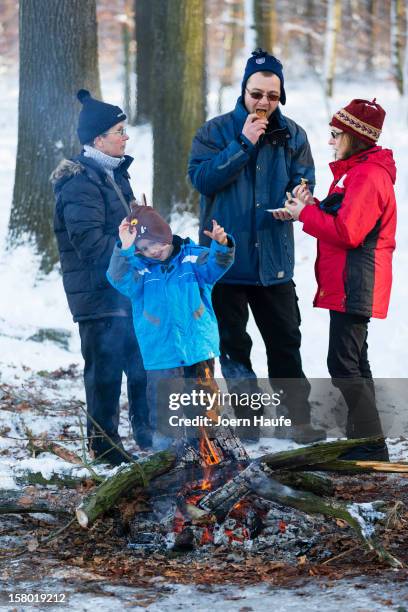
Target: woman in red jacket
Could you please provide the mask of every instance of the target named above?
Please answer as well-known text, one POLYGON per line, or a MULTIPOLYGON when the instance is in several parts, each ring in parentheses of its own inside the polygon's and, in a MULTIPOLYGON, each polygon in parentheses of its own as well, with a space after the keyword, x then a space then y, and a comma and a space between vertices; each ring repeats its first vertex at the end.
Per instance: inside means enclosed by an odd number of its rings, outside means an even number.
MULTIPOLYGON (((333 381, 343 394, 348 408, 347 438, 378 436, 384 437, 376 405, 374 386, 367 354, 367 329, 371 317, 386 318, 392 282, 392 255, 395 248, 396 208, 394 189, 396 170, 391 150, 376 146, 386 113, 376 101, 356 99, 333 115, 329 143, 333 147, 335 159, 330 165, 334 178, 327 197, 321 201, 313 198, 306 186, 298 186, 294 191, 296 198, 284 204, 289 212, 274 213, 275 217, 282 220, 290 217, 303 223, 303 231, 318 239, 315 268, 318 287, 314 302, 315 306, 330 309, 330 331, 327 364, 333 381)), ((388 460, 388 451, 384 440, 379 443, 360 446, 341 458, 388 460)))

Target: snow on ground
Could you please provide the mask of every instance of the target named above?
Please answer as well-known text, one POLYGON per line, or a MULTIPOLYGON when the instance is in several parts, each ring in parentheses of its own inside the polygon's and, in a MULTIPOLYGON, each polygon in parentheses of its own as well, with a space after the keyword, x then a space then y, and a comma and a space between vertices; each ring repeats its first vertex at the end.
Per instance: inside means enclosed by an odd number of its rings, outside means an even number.
MULTIPOLYGON (((273 608, 282 612, 297 612, 305 609, 309 612, 319 612, 323 609, 327 612, 337 612, 342 609, 352 612, 386 612, 406 609, 407 593, 405 585, 388 581, 369 583, 362 579, 340 580, 335 582, 317 578, 311 584, 304 583, 293 589, 265 585, 249 587, 245 585, 237 590, 236 586, 203 585, 199 587, 191 585, 172 585, 160 579, 154 581, 150 587, 145 590, 111 584, 102 578, 75 568, 65 569, 57 569, 49 568, 45 577, 35 583, 35 592, 31 581, 19 583, 19 592, 32 593, 65 593, 65 604, 47 604, 46 609, 50 612, 58 612, 62 609, 74 610, 78 612, 92 612, 96 609, 100 612, 121 612, 124 607, 136 611, 148 610, 152 612, 174 612, 178 610, 190 610, 194 612, 223 612, 227 610, 233 612, 241 612, 262 611, 273 608)), ((0 597, 0 609, 7 600, 7 590, 0 597)), ((37 610, 41 607, 25 606, 21 610, 37 610)))

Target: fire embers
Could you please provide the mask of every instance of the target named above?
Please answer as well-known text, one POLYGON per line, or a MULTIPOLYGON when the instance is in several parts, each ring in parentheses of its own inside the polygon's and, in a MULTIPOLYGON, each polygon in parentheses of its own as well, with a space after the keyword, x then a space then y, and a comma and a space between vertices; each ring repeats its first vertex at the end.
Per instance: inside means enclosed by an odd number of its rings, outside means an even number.
POLYGON ((248 498, 237 503, 230 511, 225 519, 220 523, 215 522, 214 516, 211 520, 205 513, 200 519, 200 510, 195 506, 209 490, 200 488, 185 497, 182 510, 178 508, 174 523, 174 530, 176 534, 174 545, 174 550, 192 550, 197 547, 209 544, 217 546, 241 546, 247 549, 252 548, 254 538, 261 532, 264 525, 262 517, 266 515, 266 510, 263 504, 256 499, 248 498), (192 507, 196 508, 197 514, 192 511, 192 507))

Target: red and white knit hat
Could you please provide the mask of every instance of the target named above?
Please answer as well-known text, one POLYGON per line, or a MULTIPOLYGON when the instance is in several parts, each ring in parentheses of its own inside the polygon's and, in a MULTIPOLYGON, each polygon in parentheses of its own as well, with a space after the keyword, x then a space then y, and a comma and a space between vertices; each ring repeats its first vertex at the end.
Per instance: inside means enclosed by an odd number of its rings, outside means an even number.
POLYGON ((336 112, 333 116, 330 125, 356 136, 368 144, 372 144, 376 143, 380 136, 385 116, 385 110, 378 104, 375 98, 371 102, 363 99, 354 99, 345 107, 336 112))

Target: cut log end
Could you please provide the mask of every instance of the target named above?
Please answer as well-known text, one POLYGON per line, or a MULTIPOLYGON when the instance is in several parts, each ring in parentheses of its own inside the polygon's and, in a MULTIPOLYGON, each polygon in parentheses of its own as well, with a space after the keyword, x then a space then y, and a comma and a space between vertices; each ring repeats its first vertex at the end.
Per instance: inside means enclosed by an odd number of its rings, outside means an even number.
POLYGON ((88 525, 89 521, 88 516, 84 510, 80 507, 79 506, 76 510, 76 515, 79 525, 83 528, 88 528, 88 525))

